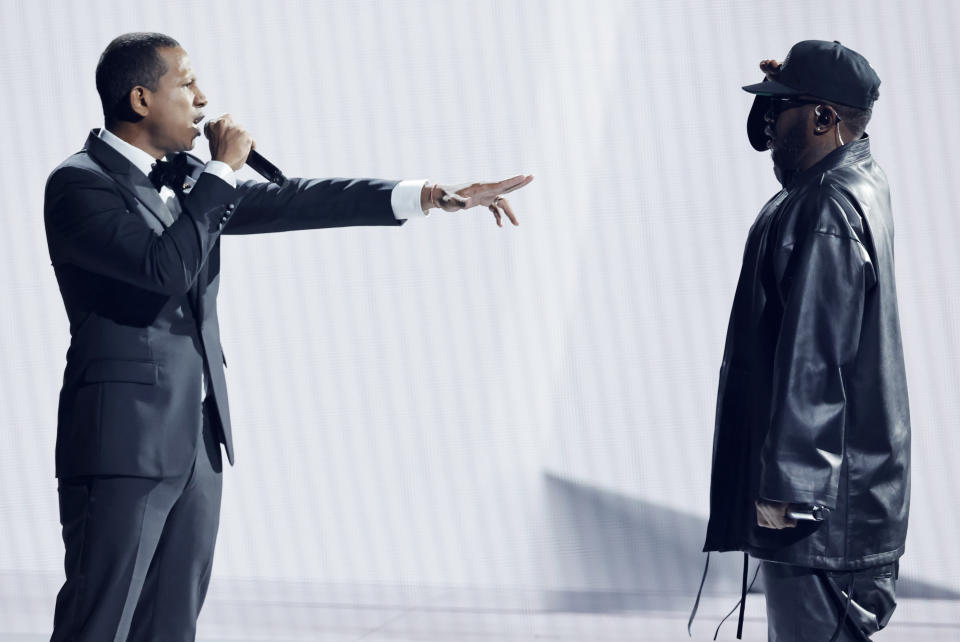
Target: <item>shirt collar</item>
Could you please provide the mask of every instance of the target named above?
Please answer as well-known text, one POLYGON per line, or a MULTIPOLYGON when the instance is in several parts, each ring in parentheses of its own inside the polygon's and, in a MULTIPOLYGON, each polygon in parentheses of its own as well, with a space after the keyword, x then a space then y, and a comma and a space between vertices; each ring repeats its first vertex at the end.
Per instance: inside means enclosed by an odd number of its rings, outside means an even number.
POLYGON ((126 158, 126 159, 146 176, 148 176, 156 160, 149 154, 143 150, 123 140, 105 128, 102 128, 99 132, 98 137, 126 158))

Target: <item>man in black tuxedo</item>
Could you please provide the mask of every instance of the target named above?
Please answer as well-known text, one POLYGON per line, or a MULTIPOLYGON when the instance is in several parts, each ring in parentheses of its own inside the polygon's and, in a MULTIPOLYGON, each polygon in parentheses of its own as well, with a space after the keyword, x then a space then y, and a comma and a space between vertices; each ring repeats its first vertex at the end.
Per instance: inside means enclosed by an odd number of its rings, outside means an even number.
POLYGON ((137 33, 117 37, 103 52, 95 74, 107 127, 91 132, 84 147, 52 172, 46 186, 44 214, 49 250, 70 324, 71 339, 59 405, 56 459, 67 578, 58 596, 52 641, 192 640, 209 580, 219 516, 222 481, 220 443, 233 463, 233 447, 216 307, 220 266, 220 234, 249 234, 358 225, 396 225, 435 206, 453 212, 479 205, 491 209, 499 226, 503 215, 518 224, 503 194, 528 184, 532 176, 519 176, 497 183, 477 184, 458 190, 416 181, 290 179, 285 185, 235 181, 234 172, 244 165, 254 140, 227 115, 210 122, 208 133, 212 160, 206 164, 185 152, 193 147, 206 103, 184 49, 163 34, 137 33))

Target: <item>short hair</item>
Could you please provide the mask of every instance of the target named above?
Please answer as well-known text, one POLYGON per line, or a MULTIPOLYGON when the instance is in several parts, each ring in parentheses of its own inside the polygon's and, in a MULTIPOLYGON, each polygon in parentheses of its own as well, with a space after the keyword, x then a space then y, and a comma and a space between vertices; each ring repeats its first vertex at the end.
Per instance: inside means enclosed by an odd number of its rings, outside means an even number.
POLYGON ((121 35, 109 43, 101 55, 96 70, 96 86, 101 100, 105 123, 108 127, 119 121, 137 122, 142 118, 131 108, 129 97, 131 90, 139 85, 156 92, 160 77, 167 71, 167 66, 157 50, 161 48, 172 48, 181 46, 176 40, 164 34, 148 32, 134 32, 121 35))
POLYGON ((851 132, 853 139, 856 140, 862 137, 872 116, 872 108, 864 109, 845 105, 835 104, 831 104, 840 118, 851 132))

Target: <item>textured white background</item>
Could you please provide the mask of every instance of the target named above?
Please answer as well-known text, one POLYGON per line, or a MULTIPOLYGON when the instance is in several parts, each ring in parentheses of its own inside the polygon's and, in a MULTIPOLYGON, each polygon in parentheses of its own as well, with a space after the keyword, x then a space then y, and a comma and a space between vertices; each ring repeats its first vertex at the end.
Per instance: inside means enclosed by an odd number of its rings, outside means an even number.
POLYGON ((110 39, 127 30, 157 30, 175 36, 189 52, 214 116, 228 110, 255 135, 259 148, 289 175, 421 178, 450 182, 534 172, 536 180, 512 199, 522 225, 500 231, 487 213, 436 214, 398 229, 355 229, 224 239, 221 312, 238 459, 227 473, 215 578, 479 588, 618 588, 551 570, 550 551, 565 539, 545 513, 544 472, 688 514, 700 525, 706 516, 716 377, 745 234, 761 204, 777 189, 768 156, 750 150, 744 131, 750 97, 738 87, 759 80, 758 60, 782 55, 801 38, 837 39, 867 55, 883 81, 870 132, 875 156, 890 176, 897 225, 898 282, 914 424, 913 511, 904 571, 946 588, 960 590, 957 503, 960 271, 955 154, 960 96, 955 37, 960 30, 960 4, 948 1, 599 1, 69 2, 4 0, 0 31, 0 124, 5 138, 0 171, 0 573, 55 575, 62 565, 53 464, 56 401, 68 338, 67 324, 47 254, 42 221, 43 180, 102 120, 92 76, 98 56, 110 39))

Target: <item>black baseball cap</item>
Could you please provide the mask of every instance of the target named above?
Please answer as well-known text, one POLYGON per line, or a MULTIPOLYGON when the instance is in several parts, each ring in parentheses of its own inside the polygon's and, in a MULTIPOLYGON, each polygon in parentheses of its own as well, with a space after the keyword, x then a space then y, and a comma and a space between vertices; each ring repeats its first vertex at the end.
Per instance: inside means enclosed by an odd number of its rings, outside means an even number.
POLYGON ((860 54, 836 41, 807 40, 795 44, 781 64, 775 78, 743 87, 745 91, 756 95, 748 120, 748 134, 752 146, 759 151, 766 151, 766 141, 764 116, 771 98, 780 98, 805 96, 822 99, 827 102, 869 110, 879 95, 880 79, 867 60, 860 54))

